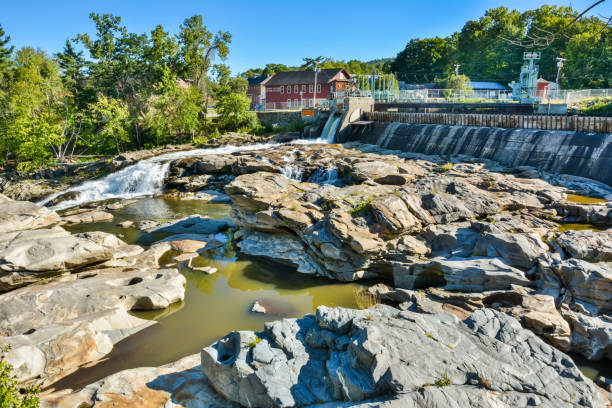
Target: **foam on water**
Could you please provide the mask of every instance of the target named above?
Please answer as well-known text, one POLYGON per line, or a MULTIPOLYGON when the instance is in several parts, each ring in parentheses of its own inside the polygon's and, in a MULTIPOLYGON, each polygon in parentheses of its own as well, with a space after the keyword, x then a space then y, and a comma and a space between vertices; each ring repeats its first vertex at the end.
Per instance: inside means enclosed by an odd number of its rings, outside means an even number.
MULTIPOLYGON (((144 160, 102 178, 94 180, 90 180, 55 194, 39 202, 40 205, 45 205, 59 196, 68 192, 79 192, 78 196, 73 200, 62 201, 51 208, 57 210, 64 209, 90 202, 116 198, 128 199, 138 197, 155 195, 161 193, 163 189, 164 180, 171 162, 178 159, 197 157, 216 154, 230 154, 235 152, 255 150, 268 150, 282 145, 278 143, 256 144, 240 146, 229 146, 207 149, 198 149, 169 153, 144 160)), ((301 144, 322 143, 322 140, 300 140, 293 144, 301 144)))

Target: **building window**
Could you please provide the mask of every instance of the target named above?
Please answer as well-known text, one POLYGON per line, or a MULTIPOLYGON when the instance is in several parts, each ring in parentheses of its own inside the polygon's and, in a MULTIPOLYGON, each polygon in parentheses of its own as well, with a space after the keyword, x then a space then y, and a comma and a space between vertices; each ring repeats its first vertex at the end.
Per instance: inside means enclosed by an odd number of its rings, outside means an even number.
POLYGON ((284 86, 280 86, 280 93, 283 94, 284 92, 284 86))
POLYGON ((291 86, 289 85, 287 85, 287 94, 291 94, 291 86))
POLYGON ((291 108, 291 99, 288 99, 287 102, 287 108, 291 108))
POLYGON ((317 93, 321 93, 321 84, 319 84, 321 83, 317 84, 317 93))
POLYGON ((298 101, 298 99, 294 99, 294 107, 298 107, 299 106, 298 101))
POLYGON ((304 92, 306 92, 306 86, 304 83, 301 87, 301 91, 304 92))
POLYGON ((296 95, 299 91, 299 85, 294 85, 294 93, 296 93, 296 95))
POLYGON ((312 93, 313 93, 314 86, 312 85, 314 84, 309 84, 309 92, 312 93))

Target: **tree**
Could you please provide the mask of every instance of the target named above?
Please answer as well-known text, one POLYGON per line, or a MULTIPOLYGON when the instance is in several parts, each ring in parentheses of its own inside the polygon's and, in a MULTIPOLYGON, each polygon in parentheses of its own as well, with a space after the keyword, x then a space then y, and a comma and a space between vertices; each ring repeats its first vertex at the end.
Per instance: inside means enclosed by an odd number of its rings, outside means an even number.
POLYGON ((51 147, 63 143, 61 110, 62 104, 61 98, 63 94, 62 84, 57 64, 46 56, 45 52, 29 47, 24 47, 17 52, 8 93, 7 112, 7 123, 3 127, 0 142, 0 150, 5 159, 12 155, 20 161, 19 170, 29 170, 45 163, 53 156, 51 147))
POLYGON ((313 58, 306 57, 302 58, 304 62, 301 66, 300 68, 304 70, 310 70, 310 71, 314 70, 316 65, 320 65, 330 60, 331 59, 326 57, 320 56, 313 58))
POLYGON ((399 79, 409 82, 428 82, 433 81, 436 76, 443 76, 450 70, 450 57, 454 50, 452 42, 446 38, 434 37, 436 38, 416 39, 411 40, 399 54, 391 65, 391 70, 396 73, 399 79))
POLYGON ((217 111, 219 115, 220 123, 223 128, 227 130, 234 131, 238 130, 242 127, 252 128, 257 125, 257 115, 253 112, 249 112, 251 101, 246 95, 234 93, 230 93, 222 97, 219 101, 217 107, 217 111))
POLYGON ((88 110, 88 124, 92 130, 88 138, 84 141, 92 151, 100 153, 120 153, 129 142, 130 114, 127 105, 119 99, 99 95, 97 101, 89 105, 88 110))
POLYGON ((214 35, 203 25, 202 15, 195 15, 186 19, 180 27, 180 31, 178 35, 178 42, 180 46, 180 55, 182 66, 182 72, 184 79, 188 79, 199 88, 202 88, 203 82, 212 60, 217 56, 222 59, 226 58, 229 52, 229 46, 232 37, 230 33, 221 31, 214 35))

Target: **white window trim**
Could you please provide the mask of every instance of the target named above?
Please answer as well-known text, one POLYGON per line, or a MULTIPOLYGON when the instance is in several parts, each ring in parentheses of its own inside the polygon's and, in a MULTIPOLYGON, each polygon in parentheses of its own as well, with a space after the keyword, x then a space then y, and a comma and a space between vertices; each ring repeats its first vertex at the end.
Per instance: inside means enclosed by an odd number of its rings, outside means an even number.
POLYGON ((302 84, 301 89, 302 92, 306 92, 306 85, 304 84, 302 84))
POLYGON ((291 99, 288 99, 287 102, 287 108, 291 108, 291 99))
POLYGON ((321 93, 321 85, 319 82, 317 85, 317 94, 321 93))
POLYGON ((291 85, 287 85, 287 94, 291 94, 292 92, 291 93, 292 88, 291 85))
POLYGON ((280 87, 280 93, 283 94, 284 94, 284 87, 282 84, 280 87))
POLYGON ((314 85, 313 84, 309 84, 309 93, 313 93, 314 87, 314 85))
POLYGON ((295 94, 299 93, 299 85, 295 84, 297 85, 294 85, 294 93, 297 93, 295 94))

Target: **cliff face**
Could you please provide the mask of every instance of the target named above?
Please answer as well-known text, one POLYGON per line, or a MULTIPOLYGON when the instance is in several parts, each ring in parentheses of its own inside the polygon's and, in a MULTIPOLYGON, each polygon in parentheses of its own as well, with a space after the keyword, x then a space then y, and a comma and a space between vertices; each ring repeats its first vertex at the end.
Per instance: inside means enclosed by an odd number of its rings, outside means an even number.
POLYGON ((409 124, 405 123, 388 123, 380 122, 371 127, 354 132, 344 132, 338 142, 353 141, 379 145, 384 148, 434 155, 465 155, 494 160, 513 167, 532 166, 545 171, 591 178, 612 186, 612 134, 603 134, 556 130, 512 129, 464 126, 409 124))

